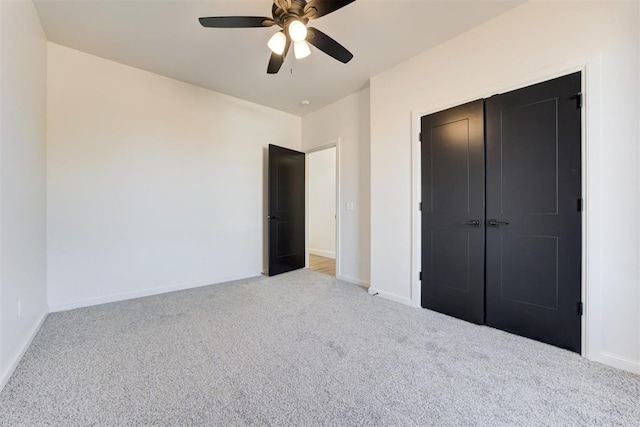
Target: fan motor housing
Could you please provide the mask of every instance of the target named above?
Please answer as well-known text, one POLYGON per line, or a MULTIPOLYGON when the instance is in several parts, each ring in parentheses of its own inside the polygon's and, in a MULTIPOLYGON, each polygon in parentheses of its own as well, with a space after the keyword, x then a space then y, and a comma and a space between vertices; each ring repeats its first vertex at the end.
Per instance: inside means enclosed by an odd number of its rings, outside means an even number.
POLYGON ((291 6, 286 10, 278 6, 277 2, 274 2, 272 9, 272 15, 275 22, 281 27, 285 28, 290 20, 299 20, 306 25, 310 18, 303 17, 305 14, 305 8, 307 4, 307 0, 290 0, 291 6))

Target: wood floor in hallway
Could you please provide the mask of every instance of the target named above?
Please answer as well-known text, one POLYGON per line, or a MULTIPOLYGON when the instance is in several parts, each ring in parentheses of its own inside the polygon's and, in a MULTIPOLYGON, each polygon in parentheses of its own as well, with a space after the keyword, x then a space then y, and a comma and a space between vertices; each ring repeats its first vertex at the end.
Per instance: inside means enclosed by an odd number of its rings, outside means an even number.
POLYGON ((315 271, 334 277, 335 277, 336 273, 336 268, 335 259, 309 254, 309 269, 315 271))

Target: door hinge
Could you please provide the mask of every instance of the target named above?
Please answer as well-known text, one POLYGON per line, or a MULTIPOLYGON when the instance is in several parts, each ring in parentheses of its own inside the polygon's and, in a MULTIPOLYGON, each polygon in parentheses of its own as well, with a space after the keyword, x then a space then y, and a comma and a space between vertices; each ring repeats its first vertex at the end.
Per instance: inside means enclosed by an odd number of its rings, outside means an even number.
POLYGON ((584 314, 584 306, 583 302, 578 302, 578 314, 579 316, 583 316, 584 314))
POLYGON ((419 135, 419 141, 422 142, 423 142, 422 137, 422 132, 420 132, 419 135))
POLYGON ((583 212, 584 210, 584 200, 583 198, 579 198, 577 204, 578 213, 579 212, 583 212))
POLYGON ((418 210, 421 211, 422 211, 423 208, 422 203, 423 202, 419 202, 418 210))
POLYGON ((422 272, 419 272, 419 280, 422 281, 422 272))
POLYGON ((580 92, 575 95, 576 100, 576 104, 578 109, 582 109, 584 105, 584 97, 582 93, 580 92))

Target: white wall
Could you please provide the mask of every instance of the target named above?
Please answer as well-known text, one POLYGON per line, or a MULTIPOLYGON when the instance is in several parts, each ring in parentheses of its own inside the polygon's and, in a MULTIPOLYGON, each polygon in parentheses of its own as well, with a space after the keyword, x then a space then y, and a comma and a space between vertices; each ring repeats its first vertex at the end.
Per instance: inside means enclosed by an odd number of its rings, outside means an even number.
POLYGON ((271 143, 299 150, 301 146, 301 118, 50 43, 48 51, 48 153, 47 157, 48 209, 48 296, 51 309, 57 310, 259 275, 262 270, 263 230, 263 171, 265 147, 271 143))
POLYGON ((417 277, 420 262, 412 256, 412 238, 419 238, 411 213, 416 211, 418 199, 412 199, 412 145, 417 139, 417 130, 411 116, 417 116, 559 75, 586 65, 586 193, 587 261, 586 265, 587 357, 640 373, 640 281, 639 262, 640 214, 638 101, 639 91, 638 2, 535 2, 522 5, 489 22, 426 52, 376 77, 371 80, 371 163, 372 259, 371 286, 383 296, 407 303, 415 302, 417 277))
POLYGON ((46 98, 46 40, 36 12, 30 1, 0 2, 0 390, 4 386, 45 317, 47 312, 46 297, 46 185, 45 180, 46 98), (18 316, 18 299, 21 303, 21 312, 18 316))
POLYGON ((370 171, 369 162, 370 108, 369 89, 367 88, 303 117, 302 122, 303 126, 302 143, 305 151, 340 140, 340 149, 337 155, 339 159, 340 193, 342 203, 337 210, 341 231, 337 262, 340 266, 340 275, 342 279, 365 285, 369 285, 370 221, 370 188, 369 181, 370 171), (353 210, 347 210, 347 203, 353 204, 353 210))
POLYGON ((308 185, 309 251, 312 254, 331 258, 335 258, 336 214, 336 148, 333 147, 308 154, 308 185))

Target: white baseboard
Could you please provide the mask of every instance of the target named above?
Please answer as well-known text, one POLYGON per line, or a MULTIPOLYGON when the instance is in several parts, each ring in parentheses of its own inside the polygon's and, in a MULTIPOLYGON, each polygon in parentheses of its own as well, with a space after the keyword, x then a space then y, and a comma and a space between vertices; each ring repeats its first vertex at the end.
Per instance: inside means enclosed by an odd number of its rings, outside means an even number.
POLYGON ((629 360, 618 356, 607 353, 600 353, 595 361, 614 367, 620 369, 631 372, 635 374, 640 374, 640 362, 634 361, 629 360))
POLYGON ((375 288, 370 287, 368 290, 369 294, 374 295, 396 302, 413 307, 412 300, 406 297, 402 297, 391 293, 379 290, 375 288))
POLYGON ((0 375, 0 391, 2 391, 14 372, 28 348, 39 331, 46 318, 48 313, 46 311, 29 331, 10 360, 9 364, 0 375))
POLYGON ((309 252, 310 254, 324 257, 329 258, 335 259, 336 257, 335 251, 328 251, 319 249, 311 248, 310 247, 309 252))
POLYGON ((340 276, 335 277, 339 280, 365 287, 365 288, 369 288, 370 285, 369 282, 347 276, 340 275, 340 276))
POLYGON ((148 289, 130 292, 121 293, 102 297, 80 300, 68 303, 55 304, 49 305, 49 312, 60 312, 80 308, 127 300, 190 289, 212 285, 261 276, 260 272, 255 274, 245 277, 232 277, 214 280, 214 281, 209 280, 184 283, 155 288, 148 289))

